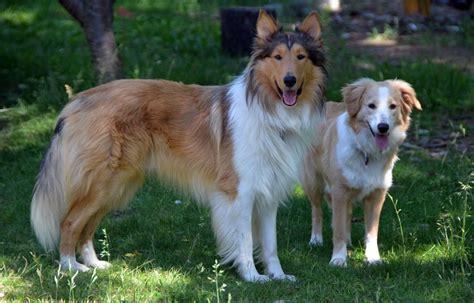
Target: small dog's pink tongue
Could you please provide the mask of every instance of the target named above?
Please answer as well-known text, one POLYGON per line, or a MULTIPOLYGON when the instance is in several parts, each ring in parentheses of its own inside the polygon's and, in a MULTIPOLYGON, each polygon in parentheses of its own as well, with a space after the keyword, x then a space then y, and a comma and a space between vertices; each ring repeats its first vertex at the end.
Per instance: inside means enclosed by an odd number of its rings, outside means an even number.
POLYGON ((288 106, 292 106, 296 104, 297 97, 296 92, 295 90, 285 90, 283 93, 283 100, 284 104, 288 106))
POLYGON ((387 149, 389 143, 388 136, 382 135, 377 134, 375 137, 375 141, 377 148, 381 151, 383 151, 387 149))

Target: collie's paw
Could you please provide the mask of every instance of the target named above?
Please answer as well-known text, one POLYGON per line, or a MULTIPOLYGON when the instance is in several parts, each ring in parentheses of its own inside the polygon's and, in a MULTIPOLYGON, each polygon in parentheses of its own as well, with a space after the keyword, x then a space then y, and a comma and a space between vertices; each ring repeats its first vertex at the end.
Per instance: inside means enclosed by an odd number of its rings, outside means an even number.
POLYGON ((329 264, 332 266, 341 267, 347 267, 347 263, 345 258, 332 258, 329 264))
POLYGON ((279 281, 296 282, 297 280, 295 276, 291 275, 284 274, 278 275, 269 274, 270 279, 279 281))
POLYGON ((243 279, 248 282, 257 283, 265 283, 270 281, 270 277, 266 275, 256 274, 252 275, 250 275, 242 276, 243 279))
POLYGON ((88 266, 99 269, 106 269, 112 267, 112 264, 106 261, 97 260, 93 262, 92 262, 89 264, 87 264, 88 266))
POLYGON ((86 272, 90 270, 91 269, 87 266, 76 261, 77 260, 67 259, 62 259, 60 262, 60 267, 61 271, 69 271, 76 272, 74 271, 82 272, 86 272))
POLYGON ((309 240, 309 245, 315 247, 323 246, 323 239, 322 235, 313 234, 311 237, 310 242, 309 240))
POLYGON ((383 262, 380 258, 376 259, 378 258, 373 259, 365 258, 365 262, 366 264, 371 266, 375 266, 383 264, 383 262))

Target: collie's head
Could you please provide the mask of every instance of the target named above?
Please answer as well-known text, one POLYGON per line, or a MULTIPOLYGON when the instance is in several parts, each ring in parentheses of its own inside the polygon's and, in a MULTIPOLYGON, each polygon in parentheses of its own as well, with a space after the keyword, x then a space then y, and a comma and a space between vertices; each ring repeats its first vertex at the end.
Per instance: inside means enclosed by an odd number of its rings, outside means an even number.
POLYGON ((406 132, 409 127, 410 121, 410 114, 413 108, 421 111, 421 105, 414 90, 409 83, 401 80, 389 80, 377 82, 371 79, 363 78, 343 88, 342 92, 349 117, 349 124, 356 133, 366 138, 372 146, 382 153, 395 147, 402 143, 406 136, 406 132))
POLYGON ((292 107, 304 103, 312 103, 319 106, 323 105, 324 82, 326 77, 325 56, 321 36, 321 27, 318 14, 314 12, 310 13, 302 23, 297 26, 295 32, 284 32, 271 16, 262 10, 259 15, 256 27, 257 33, 254 42, 252 55, 246 72, 247 94, 247 103, 257 99, 264 107, 271 111, 280 103, 285 107, 292 107))

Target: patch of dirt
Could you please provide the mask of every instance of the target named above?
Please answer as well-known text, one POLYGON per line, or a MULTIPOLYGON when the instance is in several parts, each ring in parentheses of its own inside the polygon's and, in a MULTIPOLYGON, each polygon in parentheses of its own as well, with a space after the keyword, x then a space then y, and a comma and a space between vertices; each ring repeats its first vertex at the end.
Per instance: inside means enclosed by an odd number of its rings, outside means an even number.
POLYGON ((462 38, 462 22, 468 19, 474 20, 474 5, 468 10, 459 10, 447 5, 431 4, 431 15, 426 17, 417 14, 405 15, 403 11, 403 1, 399 0, 389 1, 385 0, 377 1, 344 1, 342 11, 332 16, 332 26, 342 32, 340 38, 347 40, 348 47, 356 52, 367 54, 383 59, 394 60, 424 60, 428 59, 434 62, 450 64, 474 75, 474 47, 466 46, 462 38), (373 39, 379 32, 380 39, 373 39), (427 38, 427 34, 432 35, 433 39, 427 38))
POLYGON ((420 45, 404 42, 409 39, 402 37, 396 40, 385 40, 379 41, 361 37, 361 35, 352 35, 348 40, 347 46, 356 52, 371 55, 378 58, 392 61, 407 60, 424 60, 428 59, 435 63, 442 63, 452 65, 469 73, 474 75, 474 48, 468 48, 457 46, 434 47, 427 45, 420 45))
POLYGON ((446 117, 441 120, 436 128, 428 130, 424 129, 418 129, 415 127, 412 128, 406 141, 402 147, 409 150, 418 150, 422 149, 427 151, 433 158, 441 158, 447 155, 449 150, 452 150, 462 154, 473 155, 474 153, 474 136, 471 134, 474 129, 474 112, 468 112, 452 117, 446 117))

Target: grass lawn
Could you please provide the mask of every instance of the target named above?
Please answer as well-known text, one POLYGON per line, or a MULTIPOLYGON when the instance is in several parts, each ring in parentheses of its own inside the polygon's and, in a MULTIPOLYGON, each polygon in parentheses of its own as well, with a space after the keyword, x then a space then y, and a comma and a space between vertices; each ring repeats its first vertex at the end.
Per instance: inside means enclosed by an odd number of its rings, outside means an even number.
MULTIPOLYGON (((394 184, 383 210, 379 238, 384 265, 368 267, 363 261, 363 215, 359 207, 354 213, 353 242, 348 268, 333 268, 328 265, 332 248, 329 209, 326 213, 324 228, 325 247, 309 248, 310 224, 310 208, 304 193, 297 186, 293 198, 279 211, 278 226, 279 256, 286 272, 299 278, 297 283, 272 282, 264 284, 253 284, 240 281, 232 268, 215 264, 217 257, 208 211, 154 179, 149 180, 125 210, 111 214, 103 222, 96 235, 96 246, 102 256, 114 265, 111 269, 78 274, 58 272, 57 256, 46 255, 39 246, 30 227, 29 210, 32 192, 40 161, 51 139, 57 114, 67 101, 66 83, 76 92, 95 86, 86 42, 81 30, 56 1, 1 1, 0 9, 0 300, 30 301, 43 300, 140 301, 221 301, 276 302, 331 301, 474 302, 474 285, 472 273, 474 242, 472 227, 474 164, 472 153, 459 153, 450 142, 440 157, 423 149, 403 149, 394 172, 394 184)), ((125 0, 115 3, 132 11, 134 18, 115 17, 115 30, 126 78, 162 78, 206 85, 227 83, 242 71, 248 58, 231 58, 221 54, 217 2, 227 4, 234 1, 216 1, 203 7, 199 1, 139 1, 125 0)), ((417 143, 420 136, 433 135, 441 130, 472 137, 473 127, 455 118, 461 114, 474 113, 474 76, 451 66, 437 63, 429 59, 386 61, 351 51, 339 37, 337 31, 329 26, 324 27, 329 59, 328 99, 340 100, 339 90, 346 83, 361 77, 372 77, 378 80, 397 77, 413 84, 425 110, 414 115, 410 142, 417 143)), ((290 15, 283 18, 294 21, 290 15)))

